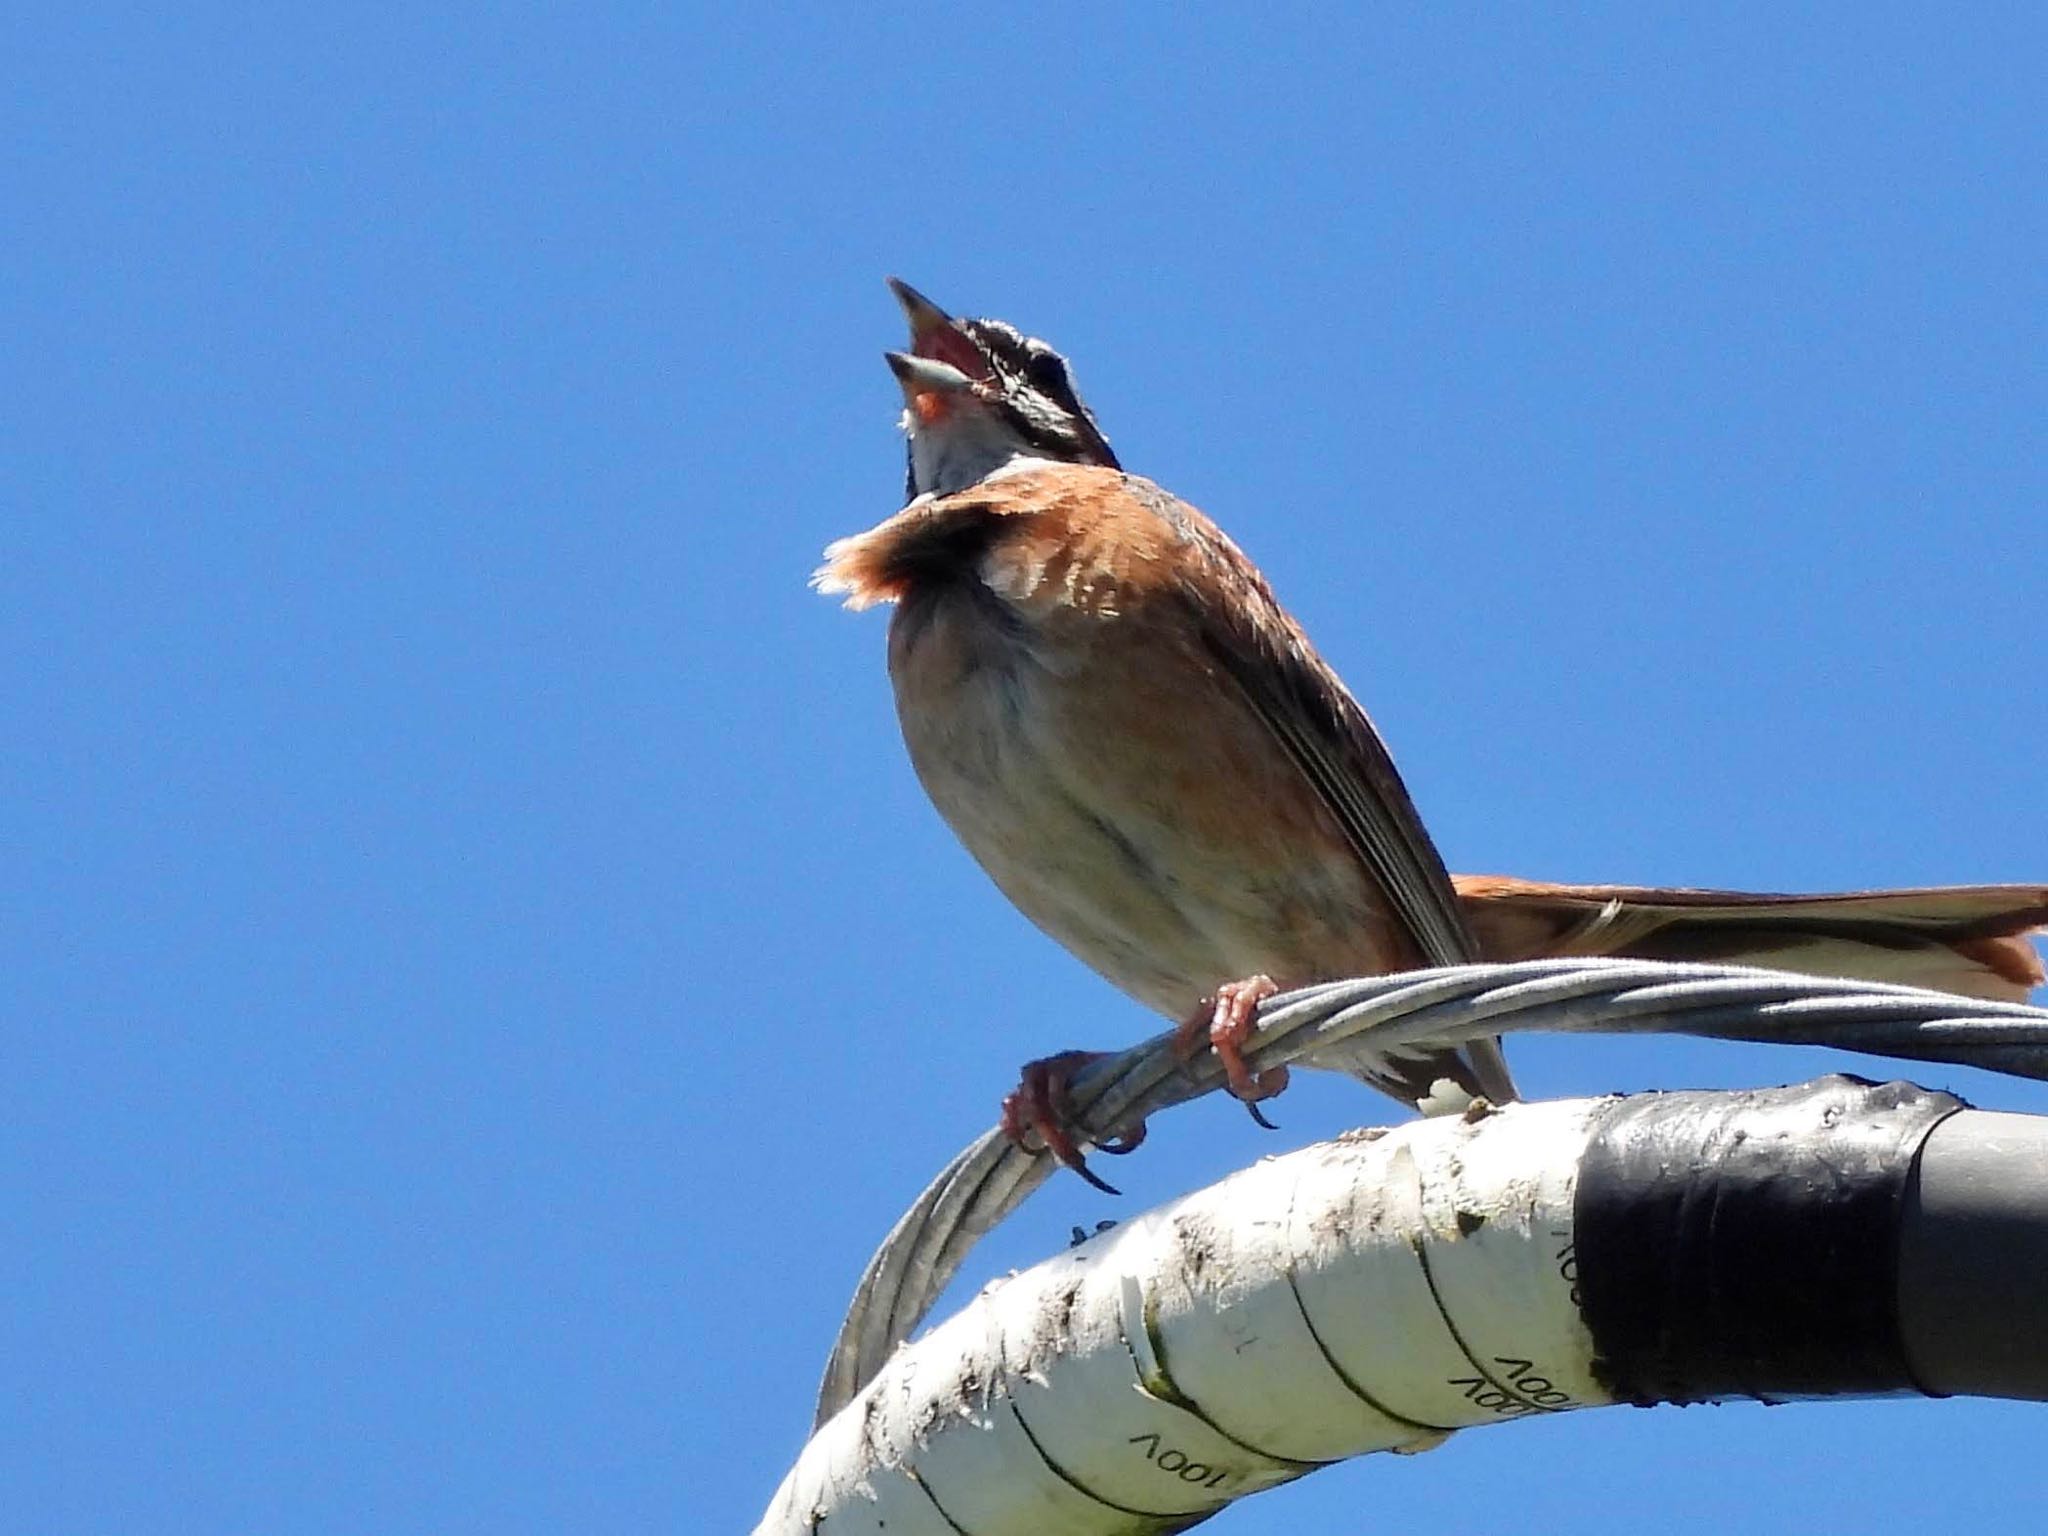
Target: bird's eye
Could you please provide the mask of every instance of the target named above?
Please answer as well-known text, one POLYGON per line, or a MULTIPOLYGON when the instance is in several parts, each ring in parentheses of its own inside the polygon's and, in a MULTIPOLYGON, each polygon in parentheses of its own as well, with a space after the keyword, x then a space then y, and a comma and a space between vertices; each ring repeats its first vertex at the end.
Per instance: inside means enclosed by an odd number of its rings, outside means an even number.
POLYGON ((1053 394, 1064 394, 1071 391, 1066 366, 1060 355, 1049 350, 1032 353, 1026 365, 1030 379, 1040 389, 1053 394))

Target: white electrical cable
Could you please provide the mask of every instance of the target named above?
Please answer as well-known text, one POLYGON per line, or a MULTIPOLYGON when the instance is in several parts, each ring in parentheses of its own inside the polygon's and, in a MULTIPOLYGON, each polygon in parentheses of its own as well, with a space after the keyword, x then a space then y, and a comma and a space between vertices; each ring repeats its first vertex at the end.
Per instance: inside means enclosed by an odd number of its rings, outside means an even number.
POLYGON ((1592 1344, 1576 1308, 1572 1221, 1577 1166, 1602 1100, 1531 1104, 1359 1134, 1264 1162, 988 1288, 970 1306, 894 1356, 803 1450, 755 1536, 869 1532, 894 1536, 1125 1532, 1188 1519, 1336 1460, 1376 1451, 1426 1451, 1460 1428, 1611 1402, 1592 1374, 1592 1344))
MULTIPOLYGON (((1747 967, 1578 958, 1450 968, 1321 984, 1274 997, 1264 1005, 1246 1058, 1259 1070, 1358 1036, 1378 1046, 1427 1041, 1441 1044, 1532 1029, 1590 1033, 1675 1033, 1764 1042, 1826 1045, 1862 1052, 1959 1063, 2031 1077, 2048 1077, 2048 1010, 1898 986, 1811 977, 1747 967)), ((896 1225, 864 1274, 820 1385, 818 1423, 830 1418, 914 1330, 975 1242, 1057 1170, 1049 1156, 1026 1153, 992 1131, 959 1154, 896 1225)), ((1168 1033, 1089 1068, 1072 1086, 1076 1124, 1096 1141, 1152 1113, 1210 1092, 1222 1079, 1213 1055, 1181 1063, 1168 1033)))

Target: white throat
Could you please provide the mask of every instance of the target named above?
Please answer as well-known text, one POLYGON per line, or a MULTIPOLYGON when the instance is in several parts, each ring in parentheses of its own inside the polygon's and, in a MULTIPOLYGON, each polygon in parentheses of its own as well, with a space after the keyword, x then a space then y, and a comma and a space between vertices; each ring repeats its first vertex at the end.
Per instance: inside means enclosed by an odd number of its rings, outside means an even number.
POLYGON ((964 489, 1014 467, 1018 461, 1031 459, 1026 443, 994 417, 980 410, 961 410, 937 427, 921 424, 906 410, 901 424, 909 439, 914 493, 944 496, 964 489))

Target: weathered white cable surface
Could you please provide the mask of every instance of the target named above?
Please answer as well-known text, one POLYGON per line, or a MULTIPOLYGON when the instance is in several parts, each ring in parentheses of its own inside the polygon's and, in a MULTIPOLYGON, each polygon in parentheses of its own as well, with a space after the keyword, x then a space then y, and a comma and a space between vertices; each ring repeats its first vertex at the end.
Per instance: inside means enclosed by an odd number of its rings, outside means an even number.
MULTIPOLYGON (((1584 958, 1458 967, 1323 984, 1270 998, 1260 1011, 1260 1035, 1246 1054, 1257 1068, 1280 1064, 1354 1036, 1367 1035, 1376 1048, 1536 1030, 1583 1033, 1670 1033, 1785 1044, 1819 1044, 1871 1054, 1972 1065, 2019 1076, 2048 1078, 2048 1010, 1905 987, 1810 977, 1755 968, 1584 958)), ((974 1244, 1058 1169, 1050 1157, 1025 1153, 991 1131, 960 1153, 896 1225, 864 1274, 820 1385, 817 1423, 830 1419, 914 1330, 974 1244)), ((1212 1055, 1181 1064, 1168 1033, 1093 1065, 1073 1086, 1076 1122, 1097 1141, 1160 1110, 1214 1091, 1222 1077, 1212 1055)))
POLYGON ((874 1380, 810 1442, 773 1500, 756 1536, 867 1532, 922 1536, 1133 1532, 1182 1522, 1341 1458, 1379 1450, 1426 1451, 1457 1428, 1611 1402, 1591 1373, 1592 1343, 1575 1305, 1572 1224, 1576 1169, 1601 1100, 1514 1105, 1473 1119, 1441 1118, 1344 1138, 1259 1164, 990 1287, 963 1311, 891 1357, 874 1380))

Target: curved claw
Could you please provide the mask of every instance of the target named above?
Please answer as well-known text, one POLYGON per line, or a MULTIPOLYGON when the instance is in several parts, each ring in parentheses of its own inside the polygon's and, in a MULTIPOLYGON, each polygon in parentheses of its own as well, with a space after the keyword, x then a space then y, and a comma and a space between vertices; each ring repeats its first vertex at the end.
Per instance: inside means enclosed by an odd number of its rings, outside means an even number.
POLYGON ((1141 1121, 1135 1128, 1125 1129, 1109 1140, 1096 1142, 1096 1149, 1108 1155, 1123 1156, 1135 1151, 1144 1143, 1147 1135, 1147 1126, 1141 1121))
POLYGON ((1121 1191, 1104 1180, 1090 1169, 1083 1158, 1077 1153, 1071 1161, 1062 1158, 1063 1163, 1090 1185, 1107 1194, 1120 1197, 1121 1191))

